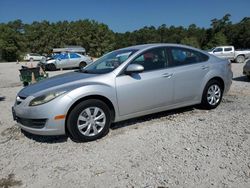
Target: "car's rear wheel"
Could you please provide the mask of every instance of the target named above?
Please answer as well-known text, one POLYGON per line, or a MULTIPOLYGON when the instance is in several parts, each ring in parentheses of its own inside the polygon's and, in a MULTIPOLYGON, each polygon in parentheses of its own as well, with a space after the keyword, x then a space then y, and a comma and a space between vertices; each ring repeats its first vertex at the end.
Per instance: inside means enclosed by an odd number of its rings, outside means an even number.
POLYGON ((99 100, 94 99, 90 99, 79 103, 80 104, 76 105, 70 113, 67 120, 67 128, 73 140, 78 141, 92 141, 98 139, 102 137, 106 134, 108 133, 111 122, 111 114, 108 106, 103 102, 99 100))
POLYGON ((222 99, 223 92, 223 88, 221 83, 219 81, 215 80, 212 80, 208 82, 204 89, 202 98, 201 107, 205 108, 206 109, 213 109, 217 107, 220 103, 222 99))
POLYGON ((47 65, 47 69, 51 71, 55 71, 56 70, 56 66, 52 63, 47 65))
POLYGON ((86 62, 80 62, 79 67, 80 69, 84 68, 87 64, 86 62))
POLYGON ((247 75, 247 77, 250 81, 250 75, 247 75))
POLYGON ((245 61, 245 57, 242 55, 240 55, 236 57, 236 62, 239 63, 244 63, 245 61))

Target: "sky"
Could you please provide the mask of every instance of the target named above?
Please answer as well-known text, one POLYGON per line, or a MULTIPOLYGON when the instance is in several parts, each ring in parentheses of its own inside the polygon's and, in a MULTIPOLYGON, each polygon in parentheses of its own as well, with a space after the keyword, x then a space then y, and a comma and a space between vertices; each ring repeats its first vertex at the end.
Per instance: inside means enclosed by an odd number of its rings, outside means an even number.
POLYGON ((212 18, 222 18, 225 14, 230 13, 231 15, 231 21, 234 23, 238 22, 245 17, 250 17, 250 0, 0 0, 0 23, 4 23, 18 19, 20 19, 25 23, 31 23, 34 21, 38 21, 47 20, 51 22, 64 21, 64 20, 73 21, 81 19, 91 19, 108 25, 110 29, 116 32, 120 32, 133 31, 141 28, 145 26, 153 26, 158 27, 162 24, 187 27, 191 24, 195 24, 200 27, 209 28, 212 18))

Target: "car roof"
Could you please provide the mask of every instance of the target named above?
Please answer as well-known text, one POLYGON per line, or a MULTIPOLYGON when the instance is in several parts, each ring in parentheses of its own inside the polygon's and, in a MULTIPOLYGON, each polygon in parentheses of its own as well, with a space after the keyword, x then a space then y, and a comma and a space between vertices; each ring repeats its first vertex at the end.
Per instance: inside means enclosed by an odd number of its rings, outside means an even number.
POLYGON ((184 45, 179 44, 167 43, 153 43, 151 44, 145 44, 132 46, 124 48, 121 49, 124 50, 140 50, 153 47, 161 47, 165 46, 174 47, 179 47, 192 48, 192 47, 184 45))
POLYGON ((216 46, 218 47, 214 47, 217 48, 232 48, 234 46, 216 46))

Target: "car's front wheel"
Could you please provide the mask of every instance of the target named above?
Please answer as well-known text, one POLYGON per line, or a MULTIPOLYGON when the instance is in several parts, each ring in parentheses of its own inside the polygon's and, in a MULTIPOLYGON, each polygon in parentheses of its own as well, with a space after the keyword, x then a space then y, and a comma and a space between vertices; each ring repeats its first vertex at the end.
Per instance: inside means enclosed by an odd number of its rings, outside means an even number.
POLYGON ((203 93, 202 99, 201 106, 202 107, 206 109, 213 109, 217 107, 220 103, 222 99, 223 91, 223 89, 222 85, 219 81, 215 80, 210 80, 206 85, 204 90, 203 93))
POLYGON ((90 99, 90 100, 83 101, 76 105, 70 113, 67 120, 67 128, 73 140, 78 141, 92 141, 102 137, 106 134, 108 133, 111 122, 111 114, 108 106, 103 102, 99 100, 94 99, 90 99))
POLYGON ((47 69, 51 71, 55 71, 56 69, 56 68, 55 64, 51 63, 47 65, 47 69))

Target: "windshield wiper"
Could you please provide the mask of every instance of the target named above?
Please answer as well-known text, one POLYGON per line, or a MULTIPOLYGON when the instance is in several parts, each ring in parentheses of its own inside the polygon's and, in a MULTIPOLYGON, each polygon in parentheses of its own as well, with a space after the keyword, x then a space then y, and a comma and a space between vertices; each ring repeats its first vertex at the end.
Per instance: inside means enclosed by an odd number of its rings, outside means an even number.
POLYGON ((89 73, 89 71, 85 69, 79 69, 79 72, 84 73, 89 73))
POLYGON ((97 74, 95 73, 85 69, 80 69, 79 72, 84 73, 93 74, 97 74))

